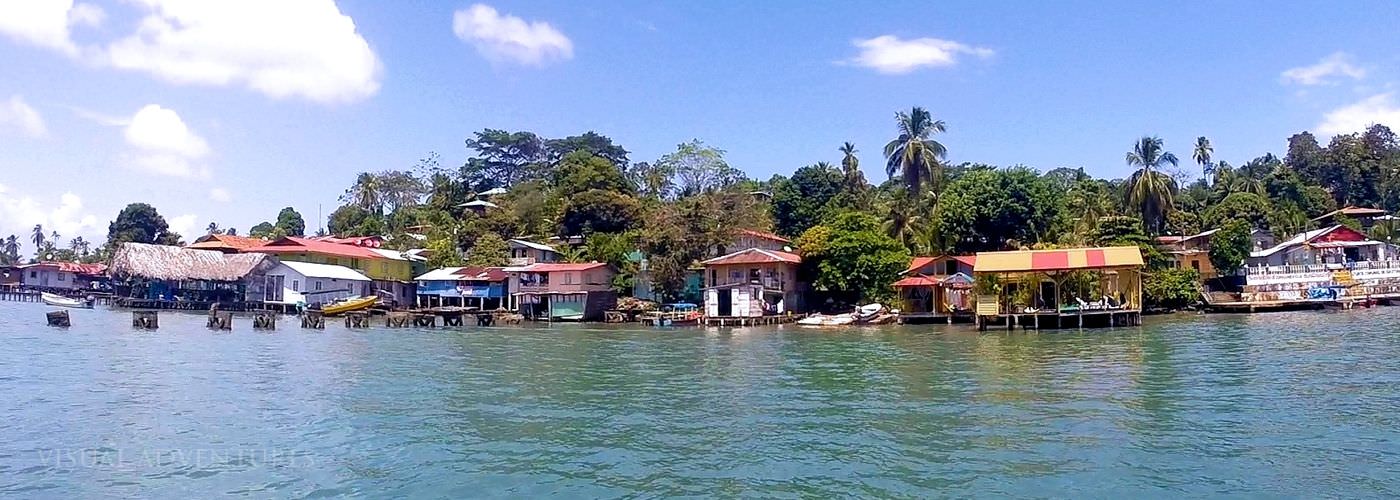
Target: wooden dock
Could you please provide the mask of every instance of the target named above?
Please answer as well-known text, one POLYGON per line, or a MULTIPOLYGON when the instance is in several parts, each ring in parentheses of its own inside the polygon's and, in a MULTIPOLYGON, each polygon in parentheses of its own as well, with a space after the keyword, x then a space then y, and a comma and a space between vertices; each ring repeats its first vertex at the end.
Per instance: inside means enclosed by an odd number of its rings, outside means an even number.
POLYGON ((799 315, 773 315, 757 317, 705 317, 704 321, 707 326, 732 327, 763 326, 790 323, 794 322, 801 318, 799 315))
POLYGON ((956 313, 934 313, 928 312, 906 313, 900 313, 897 320, 899 324, 933 324, 944 323, 948 324, 959 323, 971 323, 975 322, 975 314, 971 311, 956 313))
POLYGON ((1019 326, 1023 329, 1049 329, 1123 327, 1141 325, 1141 310, 1088 310, 1076 312, 1058 312, 1050 311, 1030 313, 1011 313, 994 316, 978 316, 977 327, 980 331, 985 331, 991 326, 1003 326, 1008 330, 1012 330, 1019 326))
MULTIPOLYGON (((31 302, 42 302, 40 291, 7 289, 5 290, 0 290, 0 301, 31 302)), ((89 295, 93 297, 95 305, 108 305, 112 303, 112 298, 110 294, 102 293, 81 294, 79 295, 58 293, 60 295, 71 298, 86 299, 89 295)))

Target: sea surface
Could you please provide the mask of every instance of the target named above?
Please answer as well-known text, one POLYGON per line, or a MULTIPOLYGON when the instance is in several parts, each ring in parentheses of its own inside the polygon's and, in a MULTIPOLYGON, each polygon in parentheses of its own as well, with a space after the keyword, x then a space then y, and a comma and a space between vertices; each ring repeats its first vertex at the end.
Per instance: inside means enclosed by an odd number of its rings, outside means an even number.
POLYGON ((332 321, 324 331, 307 331, 287 317, 273 333, 253 332, 248 317, 239 317, 232 332, 209 332, 202 316, 164 312, 158 332, 133 332, 130 312, 78 310, 69 329, 46 328, 43 305, 0 301, 0 496, 22 498, 158 497, 368 498, 939 497, 1139 498, 1183 497, 1312 498, 1400 498, 1400 308, 1256 315, 1150 317, 1141 328, 1053 332, 976 333, 966 326, 873 327, 821 332, 789 327, 738 329, 657 329, 572 325, 447 329, 347 330, 332 321))

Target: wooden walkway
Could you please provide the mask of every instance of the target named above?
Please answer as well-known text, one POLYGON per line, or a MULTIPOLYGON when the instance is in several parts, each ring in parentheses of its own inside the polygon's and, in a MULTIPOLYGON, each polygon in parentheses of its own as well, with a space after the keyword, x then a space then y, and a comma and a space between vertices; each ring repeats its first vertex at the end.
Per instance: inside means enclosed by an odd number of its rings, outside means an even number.
POLYGON ((801 316, 795 315, 770 315, 759 317, 705 317, 704 321, 707 326, 732 327, 761 326, 782 324, 794 322, 801 318, 801 316))
POLYGON ((1003 326, 1008 330, 1012 330, 1019 326, 1024 329, 1104 328, 1135 326, 1141 326, 1141 310, 1089 310, 1070 313, 1049 311, 1045 312, 1004 314, 996 316, 978 316, 977 321, 978 331, 985 331, 991 326, 1003 326))

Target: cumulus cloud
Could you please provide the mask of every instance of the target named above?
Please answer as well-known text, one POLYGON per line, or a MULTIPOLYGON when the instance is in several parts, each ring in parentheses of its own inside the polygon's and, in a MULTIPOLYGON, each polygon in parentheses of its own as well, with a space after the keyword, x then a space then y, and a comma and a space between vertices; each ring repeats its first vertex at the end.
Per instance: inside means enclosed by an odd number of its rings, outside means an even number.
POLYGON ((80 235, 90 239, 97 236, 100 229, 97 218, 85 210, 82 200, 79 196, 70 192, 62 194, 55 205, 48 201, 37 199, 29 195, 13 192, 7 186, 0 184, 0 238, 13 234, 19 236, 20 241, 28 241, 27 236, 35 225, 43 225, 45 232, 58 231, 65 239, 80 235))
POLYGON ((41 138, 47 136, 47 128, 42 116, 19 95, 14 95, 7 101, 0 102, 0 131, 13 131, 31 138, 41 138))
POLYGON ((202 235, 203 231, 196 227, 197 214, 184 214, 166 219, 170 232, 178 234, 183 238, 188 240, 202 235))
POLYGON ((341 12, 333 0, 245 0, 235 1, 130 0, 141 12, 135 33, 104 43, 81 47, 72 40, 71 26, 102 24, 106 13, 94 5, 64 0, 0 0, 0 33, 102 66, 144 72, 173 83, 222 86, 241 85, 275 98, 298 97, 325 103, 358 101, 378 92, 383 67, 367 41, 357 32, 353 19, 341 12))
POLYGON ((1318 132, 1324 136, 1346 134, 1361 131, 1373 124, 1383 124, 1395 129, 1400 129, 1400 105, 1396 104, 1394 91, 1370 96, 1360 101, 1337 109, 1325 114, 1324 119, 1317 127, 1318 132))
POLYGON ((91 4, 81 3, 75 4, 73 0, 13 0, 0 2, 0 33, 16 40, 34 45, 59 51, 70 56, 78 56, 79 48, 73 41, 71 35, 71 27, 76 25, 99 26, 106 16, 101 8, 91 4))
POLYGON ((219 187, 215 187, 210 190, 209 195, 209 199, 216 202, 225 203, 231 201, 232 197, 230 193, 226 189, 219 187))
POLYGON ((124 130, 124 137, 131 150, 126 156, 126 163, 133 168, 155 174, 177 177, 208 177, 208 169, 199 162, 211 152, 207 142, 187 126, 175 111, 152 104, 143 107, 130 119, 124 130))
POLYGON ((511 62, 526 65, 541 66, 550 61, 572 59, 573 47, 571 40, 548 23, 540 21, 528 22, 518 17, 502 14, 492 7, 484 4, 474 4, 468 8, 453 12, 453 31, 458 38, 473 45, 481 55, 494 62, 511 62))
POLYGON ((892 35, 885 35, 873 38, 852 40, 853 45, 861 51, 857 56, 845 62, 859 66, 870 68, 885 74, 905 74, 920 68, 935 68, 954 66, 963 55, 986 59, 994 55, 994 51, 988 48, 976 47, 953 41, 934 38, 921 38, 904 40, 892 35))
POLYGON ((1284 82, 1307 86, 1326 85, 1334 85, 1343 77, 1355 80, 1364 78, 1367 70, 1352 63, 1352 57, 1343 52, 1336 52, 1320 60, 1316 64, 1288 69, 1280 75, 1284 82))

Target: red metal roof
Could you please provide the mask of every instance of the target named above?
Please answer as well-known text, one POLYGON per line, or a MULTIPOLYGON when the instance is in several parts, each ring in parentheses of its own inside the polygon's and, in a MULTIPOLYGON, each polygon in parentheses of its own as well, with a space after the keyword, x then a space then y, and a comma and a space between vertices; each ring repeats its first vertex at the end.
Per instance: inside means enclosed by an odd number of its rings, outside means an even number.
POLYGON ((790 240, 772 233, 748 229, 741 229, 739 233, 755 237, 783 243, 791 243, 790 240))
POLYGON ((934 286, 940 285, 941 280, 930 276, 918 275, 906 277, 894 283, 893 286, 898 287, 934 286))
POLYGON ((801 257, 796 254, 786 252, 751 248, 704 261, 703 265, 720 265, 766 263, 784 262, 797 264, 801 262, 801 257))
POLYGON ((241 236, 221 234, 211 234, 199 238, 192 244, 186 246, 189 248, 212 249, 223 248, 230 248, 238 250, 255 247, 267 244, 268 240, 261 238, 254 238, 241 236))
POLYGON ((78 263, 50 261, 52 262, 42 262, 19 267, 25 268, 36 267, 42 267, 59 270, 58 271, 84 275, 99 275, 104 273, 107 269, 107 265, 99 263, 86 264, 78 263))
POLYGON ((373 259, 384 259, 385 257, 361 246, 295 237, 285 237, 263 245, 245 249, 241 252, 274 254, 281 253, 313 253, 331 255, 343 257, 373 259))
POLYGON ((975 267, 976 259, 976 255, 962 255, 960 256, 947 256, 925 257, 914 257, 909 267, 904 272, 904 274, 912 273, 936 261, 946 258, 952 259, 971 267, 975 267))
POLYGON ((596 262, 590 262, 588 263, 539 263, 533 264, 522 269, 522 272, 557 272, 584 271, 608 266, 606 263, 596 262))

